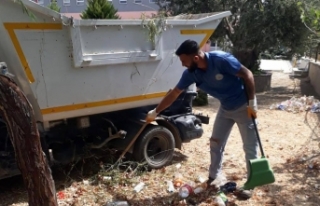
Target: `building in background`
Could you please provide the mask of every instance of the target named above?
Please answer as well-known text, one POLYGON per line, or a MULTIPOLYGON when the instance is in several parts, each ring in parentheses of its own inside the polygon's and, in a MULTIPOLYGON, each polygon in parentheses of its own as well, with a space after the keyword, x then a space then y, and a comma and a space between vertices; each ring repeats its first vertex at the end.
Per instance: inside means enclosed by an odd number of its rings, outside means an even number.
MULTIPOLYGON (((157 0, 107 0, 111 2, 118 11, 118 15, 123 19, 140 18, 142 13, 149 16, 149 15, 156 14, 159 8, 158 3, 157 5, 157 0)), ((80 15, 83 10, 87 7, 87 0, 56 0, 57 4, 61 9, 61 13, 68 17, 72 17, 76 19, 80 19, 80 15)), ((31 0, 46 7, 51 4, 51 0, 31 0)))

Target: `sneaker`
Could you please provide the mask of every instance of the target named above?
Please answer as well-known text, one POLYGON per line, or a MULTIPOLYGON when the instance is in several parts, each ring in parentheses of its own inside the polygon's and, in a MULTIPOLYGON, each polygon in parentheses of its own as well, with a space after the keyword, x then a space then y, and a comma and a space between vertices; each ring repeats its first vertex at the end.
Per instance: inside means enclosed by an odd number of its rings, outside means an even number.
POLYGON ((253 190, 245 190, 241 188, 237 188, 237 189, 238 190, 234 191, 234 195, 237 196, 238 199, 243 200, 247 200, 251 198, 252 196, 253 190))
POLYGON ((237 184, 234 182, 228 182, 224 184, 225 185, 220 186, 220 190, 224 192, 225 193, 231 193, 235 192, 237 188, 237 184))
POLYGON ((211 178, 209 177, 206 183, 207 184, 207 188, 211 190, 212 191, 218 191, 219 189, 219 187, 217 185, 213 184, 212 184, 215 179, 213 178, 211 178))
POLYGON ((207 187, 211 186, 211 183, 216 179, 209 177, 206 183, 207 183, 207 187))

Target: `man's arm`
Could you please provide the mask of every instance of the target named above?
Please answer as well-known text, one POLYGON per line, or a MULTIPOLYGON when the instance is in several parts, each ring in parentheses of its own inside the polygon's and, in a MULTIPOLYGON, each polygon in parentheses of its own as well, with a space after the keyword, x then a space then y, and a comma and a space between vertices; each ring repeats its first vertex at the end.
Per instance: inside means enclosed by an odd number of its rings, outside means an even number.
POLYGON ((167 94, 158 105, 156 108, 148 112, 146 119, 147 123, 148 122, 154 121, 157 115, 168 107, 175 101, 185 88, 186 88, 194 82, 190 73, 186 70, 185 70, 182 75, 182 76, 179 81, 175 88, 167 93, 167 94))
POLYGON ((236 74, 236 75, 244 80, 244 82, 248 99, 248 110, 247 108, 248 116, 251 118, 257 119, 257 100, 255 94, 255 87, 254 78, 252 72, 244 66, 242 64, 239 70, 236 74))
POLYGON ((244 66, 242 64, 241 67, 237 73, 236 75, 244 80, 245 85, 246 87, 246 91, 248 95, 249 100, 253 100, 255 96, 255 87, 254 78, 252 72, 244 66))
POLYGON ((173 90, 169 91, 168 93, 162 100, 156 108, 156 111, 154 111, 158 114, 162 111, 164 110, 172 104, 184 90, 185 89, 191 85, 194 81, 192 77, 191 73, 186 70, 185 70, 182 75, 179 81, 173 90))
POLYGON ((160 112, 164 110, 168 107, 176 100, 183 90, 181 90, 176 87, 174 89, 169 91, 167 94, 158 105, 156 108, 148 112, 146 119, 147 122, 152 122, 160 112))
POLYGON ((176 87, 174 89, 168 92, 168 93, 162 100, 158 105, 156 108, 156 113, 158 114, 162 111, 166 109, 168 107, 175 101, 182 92, 184 90, 181 90, 176 87))

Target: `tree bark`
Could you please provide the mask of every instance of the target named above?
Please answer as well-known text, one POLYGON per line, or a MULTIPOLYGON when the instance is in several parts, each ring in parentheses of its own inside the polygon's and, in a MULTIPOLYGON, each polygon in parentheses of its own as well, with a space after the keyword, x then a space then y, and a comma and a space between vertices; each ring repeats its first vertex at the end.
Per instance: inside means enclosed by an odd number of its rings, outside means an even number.
POLYGON ((45 155, 42 150, 40 140, 40 136, 37 127, 32 106, 14 81, 4 75, 0 75, 0 114, 6 123, 8 132, 15 151, 16 161, 19 169, 20 169, 24 182, 26 188, 28 192, 28 202, 30 206, 58 206, 54 181, 51 174, 51 169, 47 163, 45 155))

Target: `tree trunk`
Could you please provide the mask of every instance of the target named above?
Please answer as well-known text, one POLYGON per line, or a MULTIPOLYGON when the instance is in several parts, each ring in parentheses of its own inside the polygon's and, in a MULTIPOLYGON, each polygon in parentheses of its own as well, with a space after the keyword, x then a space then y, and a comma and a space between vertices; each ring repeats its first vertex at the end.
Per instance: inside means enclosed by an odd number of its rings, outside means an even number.
POLYGON ((0 113, 7 125, 7 130, 14 148, 17 164, 21 172, 25 186, 28 192, 28 202, 30 206, 58 206, 54 182, 51 173, 51 169, 47 163, 45 155, 42 151, 39 134, 35 120, 33 108, 23 93, 13 81, 6 76, 0 75, 0 113))

